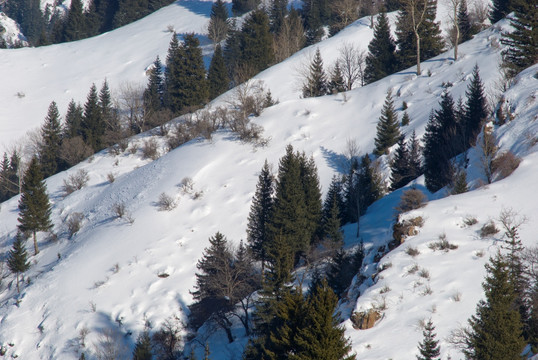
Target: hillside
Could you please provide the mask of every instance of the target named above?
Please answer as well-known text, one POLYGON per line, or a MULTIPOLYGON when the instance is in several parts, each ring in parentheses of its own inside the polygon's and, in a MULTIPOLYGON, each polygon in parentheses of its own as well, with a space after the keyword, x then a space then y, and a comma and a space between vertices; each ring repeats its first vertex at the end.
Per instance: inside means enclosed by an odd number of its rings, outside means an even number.
MULTIPOLYGON (((415 129, 421 137, 431 109, 436 108, 445 84, 450 81, 453 98, 463 97, 474 66, 478 64, 487 92, 494 94, 498 86, 499 38, 505 23, 484 31, 460 48, 461 59, 454 63, 451 51, 423 63, 424 75, 416 77, 411 68, 349 93, 301 100, 295 79, 296 69, 315 48, 308 48, 257 76, 281 103, 265 110, 254 122, 262 126, 270 144, 262 148, 239 142, 236 135, 222 128, 209 140, 196 139, 167 153, 164 138, 147 132, 129 140, 129 150, 117 156, 104 151, 72 169, 46 180, 53 204, 53 220, 58 239, 48 239, 40 233, 41 253, 32 259, 33 266, 27 274, 28 284, 17 297, 12 275, 5 279, 0 289, 0 343, 7 351, 6 355, 24 359, 77 359, 82 350, 88 357, 107 329, 129 352, 147 320, 157 329, 174 314, 184 321, 194 282, 195 265, 214 232, 220 231, 236 244, 245 237, 246 222, 259 171, 266 158, 276 168, 287 144, 314 156, 323 189, 327 189, 332 175, 342 169, 346 139, 355 139, 363 154, 372 151, 376 124, 388 88, 394 91, 397 110, 405 100, 412 123, 401 130, 408 135, 415 129), (65 197, 62 188, 63 180, 83 168, 91 177, 86 187, 65 197), (77 211, 84 215, 83 228, 71 239, 67 239, 66 218, 77 211), (156 160, 142 159, 141 146, 151 137, 159 141, 161 157, 156 160), (177 198, 179 206, 170 212, 158 211, 157 199, 164 192, 177 198), (178 185, 187 177, 194 181, 193 193, 182 192, 178 185), (130 217, 117 218, 114 206, 123 203, 130 217), (84 348, 79 337, 87 329, 84 348)), ((510 208, 529 219, 519 232, 526 245, 536 245, 533 235, 538 229, 532 217, 538 213, 535 176, 538 165, 536 141, 538 108, 536 66, 523 73, 505 95, 515 119, 494 131, 502 150, 511 150, 524 160, 512 176, 484 187, 478 149, 471 150, 468 177, 472 191, 462 195, 445 197, 445 190, 429 195, 429 205, 407 216, 421 215, 426 221, 420 232, 383 258, 381 264, 392 264, 372 281, 351 289, 348 302, 341 305, 345 328, 359 359, 413 359, 422 334, 417 321, 432 317, 442 345, 442 357, 463 358, 446 340, 450 332, 466 322, 482 295, 483 265, 495 251, 500 236, 481 240, 477 234, 483 223, 498 218, 501 210, 510 208), (382 319, 371 330, 355 331, 348 320, 352 310, 365 310, 384 300, 387 306, 382 319), (443 234, 459 248, 447 253, 430 250, 428 244, 443 234), (428 270, 431 278, 416 286, 419 276, 407 273, 414 263, 428 270), (479 224, 463 228, 463 218, 475 215, 479 224), (409 245, 421 252, 414 259, 404 252, 409 245), (421 296, 428 285, 433 293, 421 296)), ((165 25, 173 24, 178 32, 203 32, 208 12, 204 2, 181 1, 131 25, 92 39, 44 48, 11 50, 8 56, 0 50, 0 75, 26 94, 24 98, 14 98, 15 87, 0 88, 0 113, 1 135, 4 145, 40 123, 51 99, 63 110, 71 98, 84 99, 91 82, 100 83, 105 76, 114 87, 123 81, 145 82, 144 70, 158 53, 163 59, 170 37, 165 25), (25 111, 7 105, 13 100, 23 102, 25 111)), ((379 267, 372 260, 378 248, 390 240, 395 207, 401 194, 401 189, 373 204, 361 221, 361 238, 369 252, 364 274, 371 277, 379 267)), ((339 46, 351 40, 364 50, 372 36, 368 19, 361 19, 335 36, 318 44, 326 65, 332 62, 339 46)), ((213 359, 237 359, 246 341, 239 326, 233 329, 236 340, 230 347, 220 333, 201 332, 200 339, 209 340, 213 359)), ((0 211, 0 247, 3 254, 10 248, 17 224, 17 197, 2 204, 0 211)), ((357 246, 356 224, 345 227, 347 247, 357 246)), ((223 105, 234 91, 217 98, 212 106, 223 105)), ((425 192, 422 177, 414 184, 425 192)), ((199 357, 203 348, 196 347, 199 357)))

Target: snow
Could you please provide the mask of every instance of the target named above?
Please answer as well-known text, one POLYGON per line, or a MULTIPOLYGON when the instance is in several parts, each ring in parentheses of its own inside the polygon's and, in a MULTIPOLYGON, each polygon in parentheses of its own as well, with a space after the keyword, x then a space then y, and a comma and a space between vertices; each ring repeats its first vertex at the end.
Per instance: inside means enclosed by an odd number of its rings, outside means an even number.
MULTIPOLYGON (((220 130, 209 140, 196 139, 167 153, 163 138, 150 132, 129 139, 129 150, 117 156, 105 150, 71 169, 46 180, 53 206, 56 240, 39 233, 40 254, 32 258, 32 267, 26 275, 30 282, 17 297, 12 275, 0 287, 0 345, 7 347, 7 355, 27 359, 76 359, 82 350, 93 360, 92 350, 106 328, 120 335, 120 343, 130 350, 147 320, 155 331, 174 314, 184 322, 195 279, 196 263, 211 237, 218 230, 236 245, 244 238, 250 203, 263 162, 266 158, 275 170, 287 144, 314 156, 323 189, 327 189, 333 173, 343 170, 345 139, 355 139, 363 154, 372 151, 376 124, 388 89, 392 89, 400 117, 402 101, 407 101, 411 124, 401 130, 408 136, 414 129, 421 137, 431 108, 437 108, 444 84, 451 82, 450 92, 455 99, 464 95, 475 63, 479 65, 481 76, 489 93, 497 89, 500 52, 498 41, 504 22, 479 34, 471 41, 460 46, 460 58, 455 62, 450 51, 423 63, 424 73, 417 77, 411 68, 349 93, 301 100, 296 74, 303 60, 319 47, 327 68, 337 57, 338 48, 349 42, 365 50, 372 35, 368 19, 361 19, 337 35, 299 53, 256 76, 281 103, 265 110, 254 122, 262 126, 270 145, 260 148, 240 141, 228 130, 220 130), (84 168, 91 177, 87 186, 65 197, 62 188, 64 179, 84 168), (66 219, 76 211, 84 214, 83 227, 72 239, 67 239, 66 219), (151 137, 160 142, 161 157, 154 161, 142 158, 141 147, 151 137), (178 207, 170 211, 158 211, 157 200, 163 192, 178 199, 178 207), (179 185, 185 177, 192 178, 198 197, 182 191, 179 185), (124 203, 128 215, 118 219, 113 207, 124 203), (82 348, 79 334, 85 329, 90 331, 82 348), (115 182, 108 182, 108 174, 114 174, 115 182)), ((533 236, 538 229, 533 217, 538 214, 535 176, 538 163, 535 140, 538 132, 537 65, 522 73, 505 95, 515 119, 494 131, 502 151, 511 150, 523 159, 519 167, 510 177, 484 186, 478 149, 470 150, 471 165, 468 176, 473 191, 449 197, 444 190, 432 195, 425 190, 423 177, 413 184, 427 193, 430 203, 405 217, 421 216, 426 220, 419 233, 385 256, 378 265, 372 262, 377 249, 390 241, 395 208, 404 189, 393 192, 371 206, 361 221, 361 239, 356 239, 356 223, 344 227, 347 247, 356 246, 362 238, 368 253, 365 274, 370 280, 351 288, 346 302, 340 306, 345 328, 359 359, 413 359, 422 334, 418 322, 431 317, 442 345, 442 358, 463 359, 462 354, 448 343, 450 332, 465 324, 482 295, 483 265, 496 251, 502 232, 493 238, 481 239, 477 234, 486 221, 498 219, 501 210, 510 208, 530 220, 521 227, 520 236, 526 245, 536 245, 533 236), (370 330, 353 330, 349 320, 350 313, 385 303, 386 307, 378 324, 370 330), (448 252, 434 251, 427 246, 442 234, 459 248, 448 252), (407 272, 414 264, 429 271, 429 280, 407 272), (462 222, 467 215, 476 217, 479 223, 467 228, 462 222), (404 251, 411 245, 421 252, 414 259, 404 251)), ((158 54, 164 60, 170 37, 165 27, 171 23, 180 34, 193 31, 203 36, 208 17, 208 4, 194 1, 179 1, 135 23, 91 39, 49 47, 0 51, 0 76, 7 85, 0 88, 0 140, 5 146, 40 124, 52 99, 64 110, 71 98, 82 102, 92 82, 99 85, 105 77, 114 90, 123 82, 146 83, 144 71, 158 54), (14 96, 18 90, 27 94, 22 99, 14 96)), ((214 359, 236 359, 247 340, 239 324, 232 331, 237 340, 229 346, 221 333, 202 328, 200 339, 208 339, 214 359)), ((0 206, 0 252, 9 250, 17 225, 17 196, 0 206)), ((211 106, 224 105, 233 92, 216 99, 211 106)), ((196 346, 199 358, 203 348, 196 346)))

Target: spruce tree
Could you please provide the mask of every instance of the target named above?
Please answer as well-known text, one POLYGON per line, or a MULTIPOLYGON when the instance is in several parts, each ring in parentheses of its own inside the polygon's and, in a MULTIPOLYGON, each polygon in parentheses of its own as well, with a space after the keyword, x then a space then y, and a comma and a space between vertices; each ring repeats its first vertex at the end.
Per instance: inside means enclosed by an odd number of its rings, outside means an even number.
POLYGON ((491 6, 489 17, 490 20, 492 24, 497 22, 504 18, 506 15, 512 11, 511 2, 512 4, 513 0, 493 0, 491 6))
POLYGON ((33 235, 34 247, 34 255, 38 255, 39 251, 37 240, 36 233, 40 231, 47 231, 51 229, 53 225, 50 219, 51 211, 51 205, 46 190, 46 186, 43 180, 43 176, 40 169, 38 159, 34 155, 24 175, 21 195, 18 206, 19 212, 18 220, 19 224, 18 227, 21 232, 26 233, 30 233, 33 235))
POLYGON ((470 21, 469 16, 467 5, 467 0, 461 0, 457 11, 457 25, 459 29, 460 35, 460 43, 462 43, 471 40, 474 30, 472 26, 470 21))
POLYGON ((407 111, 404 111, 404 113, 402 117, 401 124, 403 126, 405 126, 409 125, 410 121, 410 119, 409 115, 407 111))
POLYGON ((503 65, 507 70, 508 76, 512 77, 524 69, 538 63, 538 7, 534 1, 521 1, 521 4, 515 8, 515 15, 510 18, 511 25, 515 30, 511 32, 502 34, 501 42, 508 47, 503 52, 503 65))
POLYGON ((460 194, 464 193, 468 191, 466 172, 464 169, 461 169, 455 174, 454 179, 454 183, 451 192, 454 195, 460 194))
POLYGON ((99 104, 99 99, 96 86, 92 84, 85 104, 84 105, 84 111, 81 123, 81 129, 84 142, 92 148, 94 152, 100 151, 104 147, 103 142, 103 136, 105 132, 105 124, 102 115, 102 110, 99 104))
POLYGON ((86 27, 85 18, 83 12, 83 6, 81 0, 72 0, 69 9, 67 17, 65 21, 65 26, 63 38, 63 41, 67 42, 74 41, 82 39, 86 36, 86 27))
POLYGON ((326 276, 328 284, 338 297, 342 298, 354 277, 361 269, 364 258, 364 248, 362 242, 355 251, 349 253, 344 250, 344 248, 340 248, 332 257, 330 262, 326 270, 326 276))
POLYGON ((273 38, 270 32, 269 18, 265 11, 261 10, 255 10, 246 18, 242 26, 240 38, 241 58, 241 63, 244 67, 248 67, 253 75, 269 67, 274 61, 273 38))
POLYGON ((362 158, 358 173, 357 185, 358 207, 360 215, 364 215, 368 207, 383 196, 384 190, 384 184, 381 175, 377 169, 375 163, 372 163, 368 154, 365 154, 362 158))
POLYGON ((303 3, 302 12, 303 12, 304 22, 306 33, 306 44, 311 45, 316 43, 320 41, 323 34, 322 10, 321 7, 322 7, 319 0, 308 0, 303 3))
POLYGON ((54 101, 49 105, 47 117, 45 118, 45 122, 41 129, 41 139, 42 139, 39 151, 39 157, 41 169, 44 177, 48 177, 62 170, 62 163, 59 155, 62 137, 62 129, 60 123, 60 115, 56 104, 54 101))
POLYGON ((143 95, 144 107, 144 111, 148 114, 157 112, 163 109, 164 105, 164 78, 162 68, 162 64, 160 60, 159 56, 157 56, 149 73, 148 85, 145 90, 143 95))
POLYGON ((466 94, 467 99, 464 110, 463 121, 463 138, 465 149, 475 145, 477 137, 487 116, 487 103, 481 79, 479 73, 478 65, 475 65, 473 72, 473 77, 467 89, 466 94))
POLYGON ((420 354, 416 358, 419 360, 440 360, 440 350, 439 341, 435 339, 436 335, 434 332, 435 328, 430 318, 424 327, 423 334, 423 342, 419 343, 418 347, 420 354))
POLYGON ((68 105, 67 113, 65 117, 64 136, 66 138, 73 138, 82 135, 82 131, 81 127, 83 115, 83 111, 82 107, 74 102, 72 99, 68 105))
POLYGON ((273 205, 273 178, 266 160, 259 176, 248 219, 247 230, 247 241, 255 259, 262 262, 262 269, 267 259, 267 248, 269 244, 269 231, 268 227, 271 220, 273 205))
POLYGON ((7 265, 10 271, 16 275, 17 292, 20 294, 20 289, 19 285, 20 281, 20 275, 27 271, 30 267, 30 263, 28 260, 28 255, 25 246, 25 241, 23 235, 18 231, 11 250, 9 252, 7 258, 7 265))
POLYGON ((151 341, 148 330, 144 330, 138 337, 133 352, 133 360, 152 360, 153 358, 151 346, 151 341))
POLYGON ((323 204, 322 211, 322 225, 325 229, 325 225, 333 215, 334 210, 333 207, 335 203, 337 208, 338 214, 338 228, 343 224, 344 216, 343 214, 345 210, 344 203, 342 196, 342 186, 341 182, 335 174, 332 179, 323 204))
POLYGON ((374 30, 374 35, 368 46, 368 54, 365 60, 366 65, 364 75, 366 83, 371 83, 392 74, 396 69, 396 65, 395 44, 390 32, 390 25, 386 14, 383 12, 378 15, 374 30))
POLYGON ((376 129, 375 147, 374 154, 379 156, 387 153, 388 149, 395 144, 396 144, 400 136, 399 125, 398 118, 394 108, 394 104, 391 91, 389 90, 387 94, 383 108, 376 129))
POLYGON ((413 180, 420 176, 423 172, 422 163, 422 148, 416 134, 415 130, 413 130, 411 137, 408 142, 409 166, 410 177, 412 181, 413 180))
POLYGON ((218 0, 213 3, 211 10, 210 19, 208 27, 208 37, 216 44, 218 44, 226 38, 229 28, 228 15, 228 11, 225 4, 222 0, 218 0))
POLYGON ((330 81, 328 85, 328 93, 330 93, 334 94, 346 91, 346 87, 342 72, 340 65, 341 64, 337 61, 331 72, 331 76, 330 81))
POLYGON ((350 166, 349 171, 345 178, 343 192, 344 190, 344 211, 343 215, 344 223, 353 223, 358 221, 359 215, 359 208, 358 185, 358 175, 359 165, 357 159, 353 158, 350 166))
POLYGON ((178 113, 180 105, 177 100, 179 93, 178 85, 180 81, 179 79, 181 74, 182 59, 182 55, 179 48, 179 43, 177 34, 174 31, 167 52, 165 76, 165 92, 164 101, 167 107, 173 112, 178 113))
POLYGON ((305 206, 306 210, 305 223, 303 231, 309 240, 308 247, 311 243, 315 243, 319 236, 322 208, 321 191, 317 169, 313 156, 308 159, 303 152, 299 157, 301 173, 301 180, 303 189, 305 196, 305 206))
POLYGON ((220 95, 228 90, 230 81, 228 75, 221 48, 220 44, 216 46, 209 68, 208 73, 209 99, 213 99, 220 95))
POLYGON ((236 15, 240 15, 254 9, 259 5, 260 1, 261 0, 232 0, 232 12, 236 15))
POLYGON ((305 81, 302 91, 303 97, 316 97, 326 95, 328 92, 328 86, 325 72, 323 68, 323 62, 319 48, 317 48, 315 55, 309 67, 309 72, 305 81))
POLYGON ((395 154, 395 156, 391 164, 391 169, 390 182, 391 180, 390 190, 395 190, 402 187, 411 181, 412 177, 410 169, 409 156, 407 144, 406 144, 404 135, 403 134, 398 142, 398 148, 395 154))
POLYGON ((498 253, 486 266, 487 275, 482 285, 485 293, 485 300, 480 300, 476 309, 476 314, 469 319, 470 328, 467 332, 465 354, 469 359, 476 360, 486 359, 493 360, 518 360, 525 344, 522 334, 522 323, 519 312, 514 306, 516 295, 514 287, 510 280, 510 274, 506 260, 498 253))
POLYGON ((227 21, 228 17, 228 11, 226 7, 226 5, 223 0, 216 0, 213 4, 211 9, 210 18, 216 18, 220 19, 224 21, 227 21))
POLYGON ((270 9, 270 18, 271 32, 274 34, 279 34, 281 30, 287 15, 287 10, 288 0, 271 0, 270 9))

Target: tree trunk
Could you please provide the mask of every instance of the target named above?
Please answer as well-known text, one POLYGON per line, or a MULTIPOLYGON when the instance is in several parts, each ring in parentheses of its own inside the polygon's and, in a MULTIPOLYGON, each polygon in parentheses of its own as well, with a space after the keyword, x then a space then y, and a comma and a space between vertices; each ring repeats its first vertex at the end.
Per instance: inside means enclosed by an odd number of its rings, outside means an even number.
POLYGON ((18 294, 20 294, 19 279, 20 274, 17 272, 16 278, 17 286, 17 290, 18 294))
POLYGON ((38 243, 37 245, 36 231, 34 231, 33 234, 34 250, 34 255, 37 255, 39 252, 38 243))
POLYGON ((224 329, 226 333, 229 343, 233 343, 234 342, 234 338, 233 338, 231 330, 229 326, 225 326, 227 327, 224 327, 224 329))
POLYGON ((454 24, 456 32, 456 35, 454 47, 454 61, 456 61, 458 57, 458 47, 460 35, 460 31, 458 22, 458 3, 454 4, 454 24))
POLYGON ((417 56, 417 76, 419 76, 421 75, 420 52, 420 36, 417 30, 415 30, 416 43, 417 51, 416 58, 417 56))

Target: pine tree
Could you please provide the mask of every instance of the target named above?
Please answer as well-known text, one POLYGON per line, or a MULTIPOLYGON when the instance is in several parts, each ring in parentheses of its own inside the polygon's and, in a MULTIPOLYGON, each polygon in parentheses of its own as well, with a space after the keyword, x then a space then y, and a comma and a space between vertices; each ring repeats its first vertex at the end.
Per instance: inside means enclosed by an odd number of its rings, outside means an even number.
POLYGON ((162 68, 162 64, 160 60, 159 56, 157 56, 149 73, 148 84, 144 92, 143 98, 144 104, 144 109, 145 113, 154 113, 159 111, 163 109, 164 105, 164 78, 162 68))
POLYGON ((477 305, 476 314, 469 319, 470 328, 467 333, 466 342, 467 347, 465 354, 469 359, 476 360, 486 359, 493 360, 513 360, 520 359, 520 354, 525 346, 525 342, 522 335, 522 324, 519 312, 514 306, 516 295, 513 285, 510 281, 510 274, 506 260, 498 253, 486 266, 487 275, 482 285, 485 293, 485 300, 481 300, 477 305))
POLYGON ((59 155, 62 136, 62 131, 60 123, 60 115, 56 104, 54 101, 49 105, 47 117, 45 118, 45 122, 41 129, 41 136, 42 140, 39 152, 39 157, 41 169, 44 177, 48 177, 56 173, 60 170, 62 170, 62 164, 59 155))
POLYGON ((208 73, 209 99, 213 99, 228 90, 230 81, 228 75, 222 52, 220 44, 216 46, 209 68, 208 73))
POLYGON ((405 126, 409 125, 410 121, 410 119, 409 115, 407 111, 404 111, 404 113, 402 117, 401 124, 403 126, 405 126))
POLYGON ((17 234, 11 250, 9 252, 7 258, 7 265, 10 271, 16 275, 17 291, 20 295, 19 279, 21 274, 27 271, 30 267, 30 263, 28 260, 28 255, 25 246, 25 242, 23 236, 19 231, 17 234))
POLYGON ((63 38, 64 42, 74 41, 82 39, 86 36, 86 27, 85 18, 83 12, 83 6, 81 0, 72 0, 67 17, 65 21, 65 26, 63 38))
POLYGON ((302 360, 322 359, 333 360, 354 360, 356 355, 349 355, 352 348, 349 339, 346 338, 344 334, 345 329, 339 326, 338 314, 335 314, 335 309, 338 301, 337 297, 328 285, 326 281, 322 281, 309 296, 306 303, 304 325, 298 328, 293 339, 296 344, 297 348, 293 350, 293 359, 302 360))
POLYGON ((337 208, 338 214, 338 228, 343 224, 345 208, 344 203, 342 196, 342 185, 338 177, 334 175, 332 179, 323 204, 322 211, 322 218, 321 222, 324 229, 326 227, 325 225, 333 215, 334 210, 333 207, 335 203, 337 208))
POLYGON ((459 29, 460 35, 460 43, 462 43, 471 40, 474 30, 472 26, 470 21, 469 16, 467 5, 467 0, 461 0, 458 9, 457 18, 458 20, 457 25, 459 29))
POLYGON ((226 7, 226 5, 223 0, 216 0, 213 4, 211 9, 210 18, 218 18, 224 21, 227 21, 228 17, 228 11, 226 7))
POLYGON ((370 42, 368 48, 368 54, 365 60, 366 65, 364 75, 366 83, 371 83, 391 74, 396 70, 395 64, 396 66, 395 44, 390 32, 390 26, 386 14, 382 12, 377 18, 377 21, 375 25, 373 38, 370 42))
POLYGON ((411 181, 412 177, 410 169, 409 156, 407 144, 406 144, 404 135, 403 134, 398 142, 398 147, 391 165, 391 174, 390 178, 391 184, 389 189, 393 191, 402 187, 411 181))
POLYGON ((417 360, 440 360, 440 350, 439 341, 435 339, 436 335, 434 332, 435 328, 430 318, 424 327, 423 334, 423 340, 418 347, 420 354, 417 358, 417 360))
POLYGON ((315 55, 309 67, 309 72, 302 90, 303 97, 316 97, 326 95, 328 92, 328 86, 327 82, 326 75, 323 68, 323 62, 319 48, 317 48, 315 55))
POLYGON ((240 15, 254 9, 259 5, 260 1, 258 0, 232 0, 232 12, 236 15, 240 15))
POLYGON ((308 159, 303 152, 299 157, 301 173, 300 173, 302 185, 305 196, 305 210, 306 208, 305 224, 303 230, 309 241, 307 249, 311 243, 315 243, 319 235, 322 209, 321 191, 317 169, 313 156, 308 159))
POLYGON ((364 250, 362 241, 360 245, 353 253, 348 253, 341 247, 332 257, 326 271, 326 276, 328 284, 337 296, 341 299, 345 292, 351 283, 353 278, 361 269, 364 258, 364 250))
MULTIPOLYGON (((98 104, 100 108, 101 117, 104 129, 103 136, 107 135, 111 130, 118 134, 119 130, 119 120, 117 119, 116 112, 114 108, 112 103, 112 99, 110 91, 107 80, 105 79, 101 88, 99 92, 99 100, 98 104)), ((116 142, 111 143, 106 145, 111 145, 115 143, 116 142)), ((103 143, 105 140, 103 137, 103 143)))
POLYGON ((179 47, 178 35, 174 32, 171 39, 167 52, 165 76, 165 90, 164 101, 166 106, 174 112, 177 112, 179 107, 175 99, 178 97, 178 86, 181 68, 182 56, 179 47))
POLYGON ((71 100, 68 106, 67 112, 65 117, 64 136, 66 138, 73 138, 82 135, 82 131, 81 126, 83 115, 83 111, 82 107, 74 102, 74 100, 71 100))
POLYGON ((416 136, 416 132, 413 130, 411 137, 408 142, 409 164, 409 168, 411 180, 413 180, 420 176, 423 172, 422 165, 422 149, 418 139, 416 136))
POLYGON ((105 132, 105 126, 102 115, 102 110, 99 104, 99 99, 96 86, 92 84, 85 104, 84 105, 84 111, 81 123, 82 137, 83 135, 84 142, 92 148, 94 152, 100 151, 103 147, 103 136, 105 132))
POLYGON ((391 91, 389 90, 386 97, 379 121, 376 128, 377 131, 375 141, 374 139, 375 147, 374 154, 379 156, 387 153, 389 148, 395 144, 396 144, 400 136, 398 118, 394 108, 394 104, 391 91))
POLYGON ((358 185, 358 173, 359 165, 357 159, 353 158, 350 165, 349 172, 346 176, 344 184, 344 204, 343 223, 353 223, 358 221, 359 215, 359 208, 358 185))
POLYGON ((306 45, 311 45, 316 43, 320 41, 323 34, 322 10, 321 7, 322 7, 319 0, 308 0, 303 3, 302 11, 304 19, 304 23, 306 32, 306 45))
POLYGON ((508 76, 512 77, 524 69, 538 63, 538 7, 534 1, 521 1, 521 4, 515 8, 515 16, 510 18, 511 26, 515 29, 510 33, 504 33, 501 42, 508 47, 503 53, 503 66, 507 69, 508 76))
POLYGON ((384 186, 382 177, 376 167, 375 163, 372 163, 368 154, 365 154, 362 158, 358 173, 357 185, 358 207, 360 215, 364 215, 368 207, 383 196, 384 190, 384 186))
POLYGON ((467 89, 466 94, 467 99, 464 110, 463 121, 463 138, 465 149, 475 145, 477 137, 487 116, 487 104, 481 79, 479 73, 478 65, 475 65, 473 72, 473 77, 467 89))
POLYGON ((259 176, 248 219, 247 230, 247 241, 255 259, 262 262, 262 269, 267 259, 267 248, 269 244, 269 231, 268 227, 271 220, 273 205, 273 178, 266 160, 259 176))
POLYGON ((466 172, 464 169, 461 169, 455 174, 454 179, 454 184, 452 189, 451 192, 453 195, 460 194, 464 193, 468 191, 466 172))
POLYGON ((346 87, 342 72, 341 70, 340 63, 337 61, 331 72, 331 76, 330 81, 328 85, 328 93, 330 93, 334 94, 346 91, 346 87))
POLYGON ((274 34, 279 34, 281 30, 287 15, 287 7, 288 3, 287 0, 271 0, 270 9, 270 18, 271 32, 274 34))
POLYGON ((151 346, 151 340, 149 334, 150 333, 146 330, 139 334, 136 342, 135 347, 133 351, 133 360, 152 360, 153 358, 151 346))
POLYGON ((244 67, 248 67, 253 75, 269 67, 274 61, 273 38, 270 32, 269 18, 265 11, 261 10, 255 10, 246 18, 243 24, 240 37, 241 59, 241 63, 244 67))
POLYGON ((216 44, 218 44, 226 38, 229 28, 228 15, 228 11, 225 4, 222 0, 218 0, 213 3, 211 11, 209 24, 208 27, 208 37, 216 44))
POLYGON ((51 205, 46 190, 46 186, 44 182, 37 157, 34 156, 31 161, 24 175, 22 186, 22 191, 18 206, 19 212, 18 223, 18 227, 21 232, 33 234, 34 246, 34 255, 38 255, 39 251, 37 242, 36 233, 40 231, 46 231, 51 229, 53 225, 50 219, 51 211, 51 205))
POLYGON ((512 4, 513 0, 493 0, 491 6, 490 15, 489 13, 489 18, 492 24, 497 22, 504 18, 506 15, 512 11, 511 2, 512 4))

